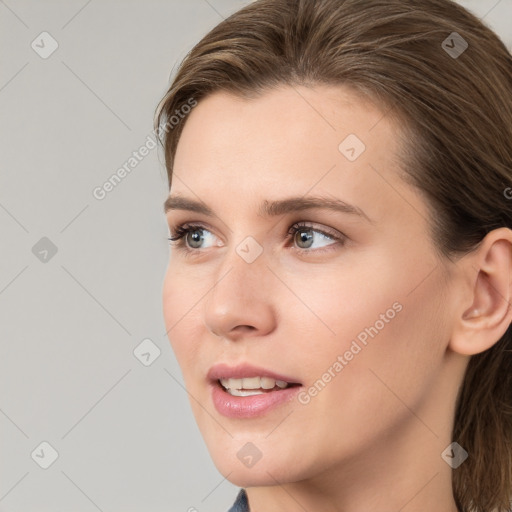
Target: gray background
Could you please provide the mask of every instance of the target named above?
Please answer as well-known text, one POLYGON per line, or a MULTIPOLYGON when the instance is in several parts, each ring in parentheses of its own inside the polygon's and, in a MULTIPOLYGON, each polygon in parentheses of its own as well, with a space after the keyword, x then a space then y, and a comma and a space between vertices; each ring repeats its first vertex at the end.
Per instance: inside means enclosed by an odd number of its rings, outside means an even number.
MULTIPOLYGON (((95 0, 0 0, 0 145, 0 223, 2 251, 0 267, 0 511, 112 511, 227 511, 238 490, 216 471, 194 421, 179 369, 165 335, 160 294, 168 257, 168 231, 161 207, 167 192, 163 155, 154 148, 102 201, 91 193, 121 167, 152 133, 152 118, 155 106, 167 88, 171 70, 212 26, 249 1, 228 0, 104 1, 95 0), (59 43, 56 51, 45 59, 30 46, 34 40, 39 53, 52 49, 48 36, 38 36, 45 30, 59 43), (46 470, 40 466, 51 462, 51 449, 41 443, 48 442, 59 455, 46 470), (133 351, 147 338, 139 352, 148 354, 137 359, 133 351)), ((512 1, 505 0, 460 1, 490 24, 512 48, 512 1)))

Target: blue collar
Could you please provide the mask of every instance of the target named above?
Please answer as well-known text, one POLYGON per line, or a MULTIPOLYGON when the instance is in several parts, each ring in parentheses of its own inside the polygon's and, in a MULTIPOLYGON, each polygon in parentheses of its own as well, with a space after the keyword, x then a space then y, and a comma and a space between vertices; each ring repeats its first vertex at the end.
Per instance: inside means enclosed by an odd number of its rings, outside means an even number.
POLYGON ((229 510, 228 512, 250 512, 248 504, 247 496, 245 490, 246 489, 241 489, 233 505, 229 510))

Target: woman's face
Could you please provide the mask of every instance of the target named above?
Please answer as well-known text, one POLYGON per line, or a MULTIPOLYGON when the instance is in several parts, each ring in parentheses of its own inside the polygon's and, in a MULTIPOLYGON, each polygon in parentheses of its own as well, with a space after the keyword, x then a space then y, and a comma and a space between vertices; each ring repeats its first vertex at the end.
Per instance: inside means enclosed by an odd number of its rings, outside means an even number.
POLYGON ((449 268, 438 260, 429 237, 425 200, 398 177, 396 127, 381 111, 343 87, 278 88, 254 100, 243 100, 221 91, 202 99, 187 118, 176 153, 171 196, 185 201, 173 201, 167 214, 171 235, 183 223, 194 225, 172 250, 163 289, 164 316, 169 338, 181 368, 195 418, 218 470, 239 486, 268 485, 307 479, 383 453, 414 436, 418 446, 435 442, 438 458, 447 441, 437 434, 445 429, 456 387, 447 349, 450 333, 449 268), (243 385, 247 388, 274 387, 270 390, 238 391, 243 385), (280 389, 278 379, 297 384, 280 389), (217 380, 224 379, 230 393, 217 380))

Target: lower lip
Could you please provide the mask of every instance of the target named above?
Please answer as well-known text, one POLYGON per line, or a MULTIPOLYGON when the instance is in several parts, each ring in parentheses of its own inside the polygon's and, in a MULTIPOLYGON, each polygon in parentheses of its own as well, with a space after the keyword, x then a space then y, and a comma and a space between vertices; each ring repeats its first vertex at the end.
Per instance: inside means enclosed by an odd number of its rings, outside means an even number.
POLYGON ((272 410, 278 406, 293 399, 298 393, 303 386, 295 386, 275 391, 245 397, 233 396, 227 392, 217 383, 211 383, 213 403, 218 412, 226 417, 235 418, 250 418, 262 415, 272 410))

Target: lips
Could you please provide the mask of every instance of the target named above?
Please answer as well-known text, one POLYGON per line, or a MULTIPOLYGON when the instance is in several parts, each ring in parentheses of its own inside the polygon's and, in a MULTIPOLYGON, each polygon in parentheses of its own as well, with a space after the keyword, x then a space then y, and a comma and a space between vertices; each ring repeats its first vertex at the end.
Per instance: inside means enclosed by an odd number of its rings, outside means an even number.
POLYGON ((280 374, 271 370, 247 364, 241 364, 236 366, 232 366, 222 363, 213 366, 208 372, 207 377, 210 381, 247 380, 247 384, 249 385, 249 380, 258 377, 262 380, 264 384, 270 383, 264 379, 271 379, 277 382, 286 383, 289 385, 298 385, 302 384, 296 378, 286 375, 280 374))
POLYGON ((243 364, 236 366, 230 366, 226 364, 217 364, 210 369, 208 377, 210 384, 212 401, 218 412, 224 416, 240 418, 249 418, 261 415, 280 405, 290 401, 298 392, 302 385, 296 378, 259 367, 247 364, 243 364))
POLYGON ((262 377, 256 376, 258 377, 220 379, 219 381, 226 391, 235 396, 247 396, 264 393, 286 388, 289 386, 294 385, 281 380, 276 380, 270 377, 262 377))

